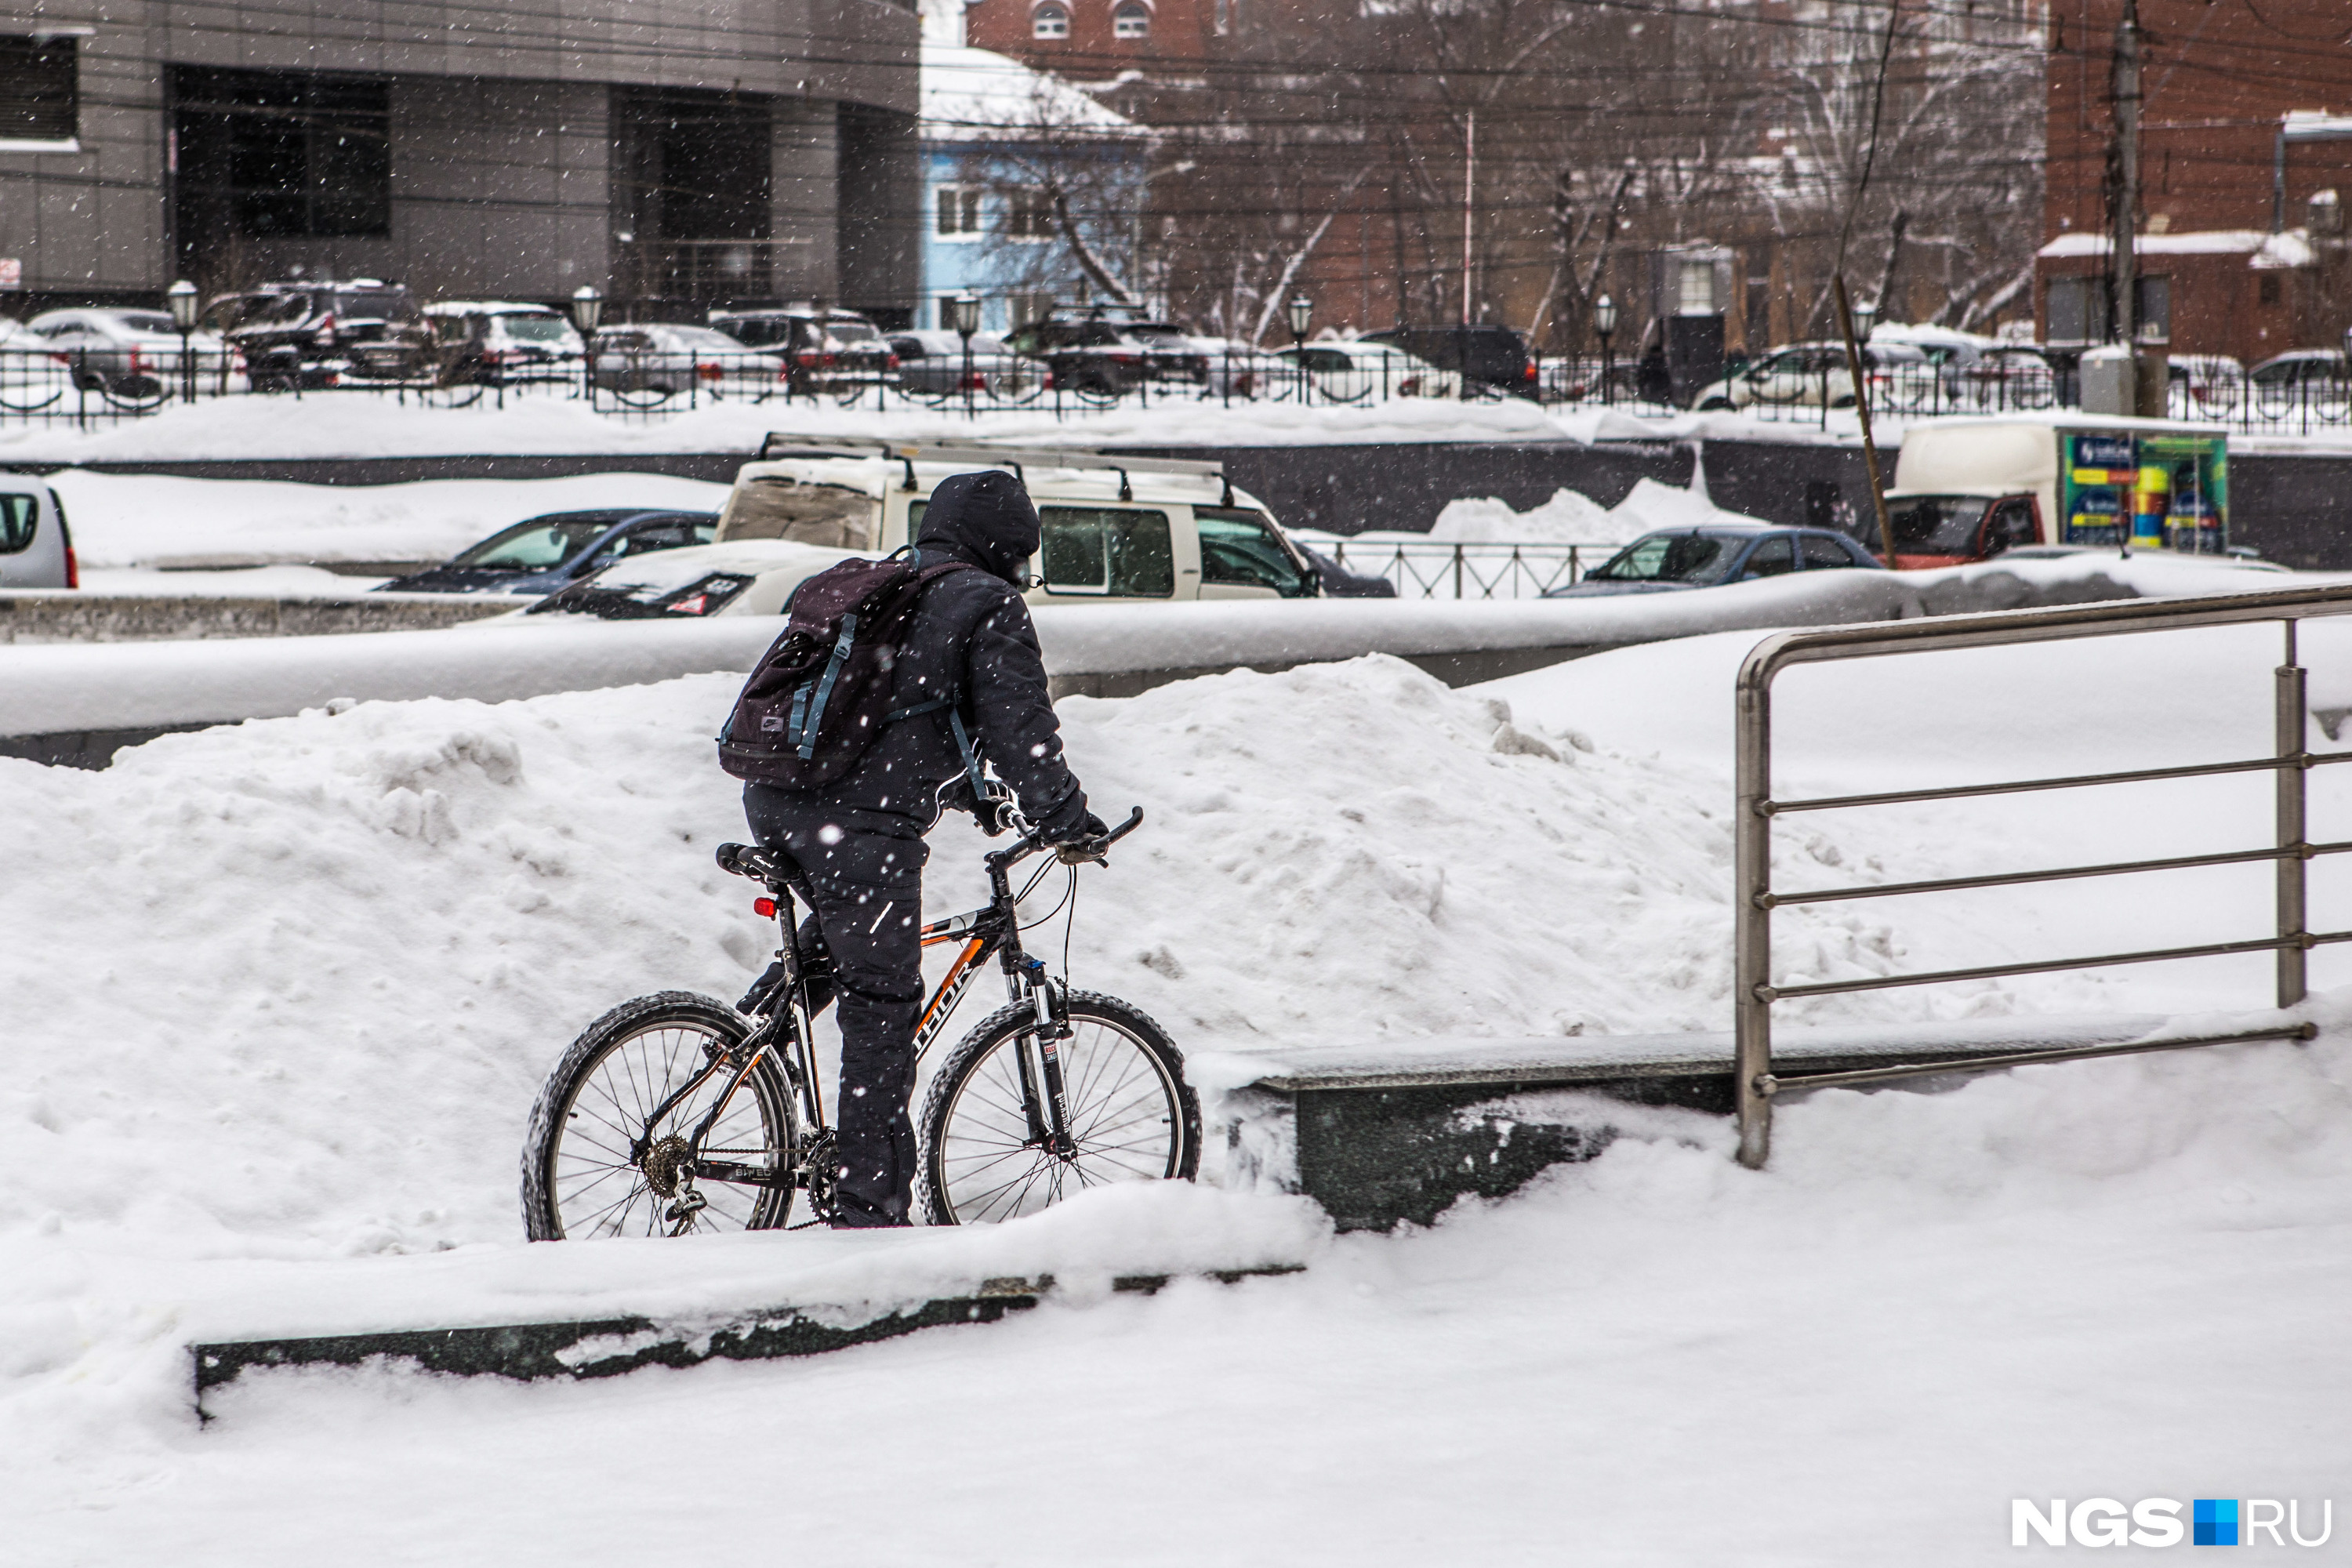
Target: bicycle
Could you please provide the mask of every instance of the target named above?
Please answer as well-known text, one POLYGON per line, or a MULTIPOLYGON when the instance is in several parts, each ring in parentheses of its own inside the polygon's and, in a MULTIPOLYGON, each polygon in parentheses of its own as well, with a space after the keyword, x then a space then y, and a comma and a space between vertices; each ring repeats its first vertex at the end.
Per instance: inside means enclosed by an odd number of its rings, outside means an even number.
MULTIPOLYGON (((754 909, 776 919, 782 937, 773 963, 735 1006, 689 992, 662 992, 621 1004, 589 1026, 567 1051, 534 1105, 521 1167, 524 1216, 530 1239, 804 1227, 835 1218, 835 1132, 826 1125, 814 1068, 808 987, 797 936, 796 867, 764 848, 727 843, 716 852, 720 868, 766 886, 754 909), (807 1194, 809 1218, 789 1226, 794 1193, 807 1194)), ((1072 990, 1022 948, 1018 903, 1059 863, 1070 870, 1064 903, 1075 898, 1079 863, 1107 864, 1107 850, 1142 822, 1139 807, 1118 828, 1085 845, 1063 847, 1015 894, 1012 868, 1046 848, 1037 830, 1010 813, 1017 841, 983 857, 992 895, 984 908, 924 925, 922 945, 963 944, 921 1013, 915 1039, 919 1064, 985 963, 999 961, 1010 999, 956 1045, 933 1078, 919 1117, 920 1194, 931 1225, 1018 1218, 1081 1188, 1131 1179, 1192 1179, 1201 1152, 1198 1100, 1183 1080, 1181 1054, 1150 1017, 1117 997, 1072 990)))

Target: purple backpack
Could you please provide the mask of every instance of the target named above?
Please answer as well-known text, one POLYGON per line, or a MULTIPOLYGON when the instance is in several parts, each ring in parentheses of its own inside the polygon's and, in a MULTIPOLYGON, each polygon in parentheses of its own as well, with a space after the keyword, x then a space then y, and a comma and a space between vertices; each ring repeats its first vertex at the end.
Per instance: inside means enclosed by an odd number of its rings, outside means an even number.
POLYGON ((947 708, 961 750, 972 754, 951 694, 898 710, 890 708, 898 651, 923 591, 940 576, 978 567, 952 561, 925 565, 911 549, 881 560, 846 560, 803 581, 787 605, 787 627, 755 667, 718 740, 720 764, 730 775, 751 782, 798 790, 825 786, 845 775, 890 722, 947 708))

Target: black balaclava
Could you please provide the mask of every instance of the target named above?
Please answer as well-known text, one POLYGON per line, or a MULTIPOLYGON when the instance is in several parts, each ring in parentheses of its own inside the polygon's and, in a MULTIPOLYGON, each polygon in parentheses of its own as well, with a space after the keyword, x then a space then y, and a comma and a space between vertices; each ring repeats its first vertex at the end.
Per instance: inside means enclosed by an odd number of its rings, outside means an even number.
POLYGON ((936 487, 921 521, 917 546, 947 546, 1004 581, 1019 585, 1041 542, 1041 529, 1037 512, 1022 485, 1010 473, 995 469, 951 475, 936 487))

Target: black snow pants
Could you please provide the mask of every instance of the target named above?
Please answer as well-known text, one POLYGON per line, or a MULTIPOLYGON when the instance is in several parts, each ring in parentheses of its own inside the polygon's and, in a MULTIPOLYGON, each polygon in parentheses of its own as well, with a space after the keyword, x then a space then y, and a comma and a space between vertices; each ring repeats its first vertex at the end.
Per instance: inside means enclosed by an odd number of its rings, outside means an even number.
POLYGON ((803 894, 814 908, 799 932, 804 955, 820 943, 832 966, 843 1046, 835 1113, 839 1153, 838 1189, 842 1224, 859 1226, 908 1225, 919 1153, 908 1107, 915 1077, 914 1034, 923 996, 919 942, 921 876, 929 850, 921 837, 845 827, 819 809, 754 784, 745 788, 746 818, 762 847, 787 856, 803 871, 803 894))

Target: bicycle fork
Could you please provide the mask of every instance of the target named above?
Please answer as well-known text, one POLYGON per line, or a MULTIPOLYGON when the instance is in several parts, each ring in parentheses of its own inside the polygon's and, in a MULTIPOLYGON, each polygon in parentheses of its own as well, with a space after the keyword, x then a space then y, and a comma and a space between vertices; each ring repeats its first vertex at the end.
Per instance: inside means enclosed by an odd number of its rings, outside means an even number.
POLYGON ((1071 1137, 1061 1047, 1072 1035, 1062 988, 1056 985, 1039 959, 1028 957, 1023 970, 1037 1026, 1016 1037, 1016 1060, 1031 1146, 1066 1161, 1076 1153, 1075 1140, 1071 1137))

